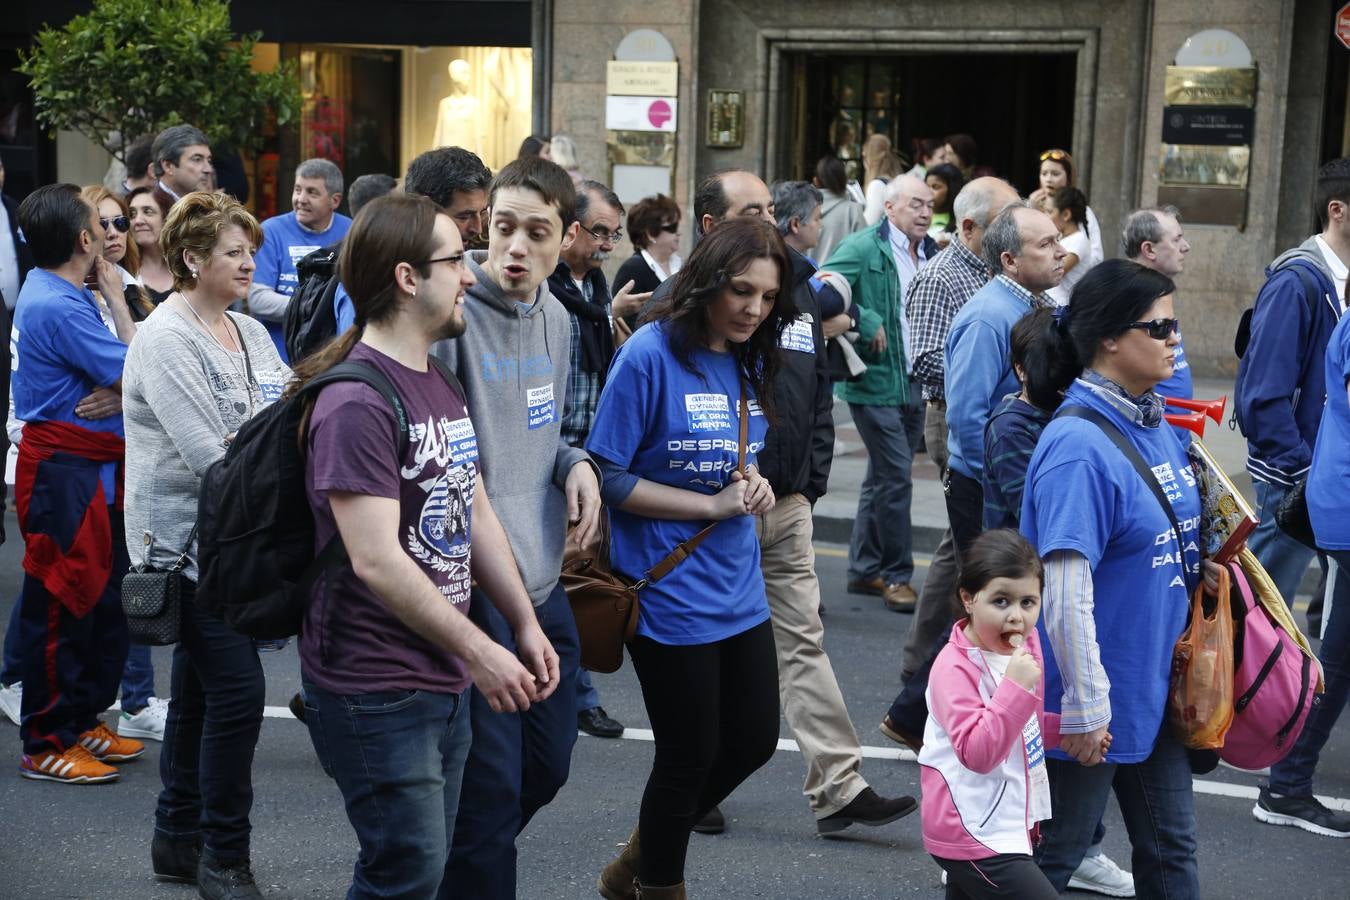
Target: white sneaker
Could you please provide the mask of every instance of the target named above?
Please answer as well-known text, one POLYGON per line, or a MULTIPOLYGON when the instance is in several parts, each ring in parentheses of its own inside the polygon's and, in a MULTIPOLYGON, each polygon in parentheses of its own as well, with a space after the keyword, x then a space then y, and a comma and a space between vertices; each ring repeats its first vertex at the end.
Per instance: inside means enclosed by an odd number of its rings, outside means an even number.
POLYGON ((8 686, 0 686, 0 710, 17 726, 21 721, 22 682, 16 682, 8 686))
POLYGON ((1121 869, 1116 863, 1103 853, 1085 857, 1069 881, 1067 888, 1093 892, 1113 897, 1131 898, 1135 897, 1135 888, 1132 874, 1121 869))
POLYGON ((134 716, 122 711, 117 724, 117 734, 126 737, 162 741, 163 739, 169 701, 151 696, 147 706, 134 716))

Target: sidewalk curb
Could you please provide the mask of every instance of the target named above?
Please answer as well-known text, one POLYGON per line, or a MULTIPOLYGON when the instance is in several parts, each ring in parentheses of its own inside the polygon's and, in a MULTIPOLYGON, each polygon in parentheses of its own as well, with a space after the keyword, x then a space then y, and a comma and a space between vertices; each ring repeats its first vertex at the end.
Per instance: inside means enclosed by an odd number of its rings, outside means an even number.
MULTIPOLYGON (((850 543, 854 519, 826 516, 817 514, 813 516, 813 536, 815 541, 845 545, 850 543)), ((931 526, 912 525, 913 550, 929 554, 935 552, 945 531, 931 526)))

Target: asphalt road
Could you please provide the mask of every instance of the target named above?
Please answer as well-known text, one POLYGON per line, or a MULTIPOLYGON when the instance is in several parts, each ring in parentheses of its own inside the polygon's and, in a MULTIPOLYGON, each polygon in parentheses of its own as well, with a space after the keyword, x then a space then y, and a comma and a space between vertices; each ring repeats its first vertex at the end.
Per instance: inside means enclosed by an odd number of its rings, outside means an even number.
MULTIPOLYGON (((853 827, 836 838, 820 839, 800 791, 805 765, 783 728, 784 747, 723 806, 730 825, 723 836, 692 836, 687 874, 690 895, 701 898, 941 898, 937 867, 921 848, 918 814, 877 829, 853 827)), ((0 777, 0 900, 75 898, 91 900, 187 900, 197 895, 188 887, 156 884, 150 875, 148 851, 158 779, 159 744, 152 744, 144 759, 124 765, 120 783, 77 787, 0 777)), ((254 766, 253 859, 259 882, 268 897, 342 897, 357 849, 336 788, 319 770, 305 729, 283 709, 299 679, 294 647, 264 655, 269 703, 254 766)), ((519 841, 520 898, 595 898, 594 879, 632 827, 653 748, 640 731, 649 727, 630 665, 612 676, 595 676, 608 711, 631 728, 625 740, 578 739, 570 781, 553 804, 539 814, 519 841)), ((1345 898, 1350 880, 1350 843, 1259 824, 1249 814, 1259 776, 1220 768, 1197 785, 1201 878, 1206 898, 1345 898)), ((864 775, 881 794, 918 794, 917 767, 875 730, 898 685, 898 656, 910 618, 885 611, 879 599, 845 595, 843 549, 822 544, 818 563, 827 602, 827 645, 865 750, 864 775)), ((1344 717, 1324 754, 1317 781, 1318 792, 1350 810, 1350 720, 1344 717)), ((18 583, 18 544, 12 540, 0 552, 0 628, 6 620, 18 583)), ((1128 868, 1128 843, 1114 803, 1107 811, 1107 852, 1128 868)), ((17 728, 0 719, 0 737, 17 765, 17 728)), ((168 690, 169 651, 154 650, 159 689, 168 690)))

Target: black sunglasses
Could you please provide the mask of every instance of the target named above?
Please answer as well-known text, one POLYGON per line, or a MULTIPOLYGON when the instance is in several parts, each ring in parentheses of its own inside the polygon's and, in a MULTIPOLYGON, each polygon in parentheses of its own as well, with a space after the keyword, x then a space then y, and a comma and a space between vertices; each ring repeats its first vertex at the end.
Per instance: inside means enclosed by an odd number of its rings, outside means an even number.
POLYGON ((1146 331, 1149 337, 1161 341, 1165 340, 1175 333, 1179 333, 1179 318, 1168 318, 1144 322, 1136 322, 1128 324, 1127 329, 1138 329, 1146 331))
POLYGON ((119 232, 124 233, 129 232, 129 221, 127 216, 120 215, 112 218, 99 218, 99 223, 106 231, 110 226, 119 232))
POLYGON ((658 227, 660 231, 674 234, 678 232, 679 226, 679 221, 676 222, 663 224, 658 227))

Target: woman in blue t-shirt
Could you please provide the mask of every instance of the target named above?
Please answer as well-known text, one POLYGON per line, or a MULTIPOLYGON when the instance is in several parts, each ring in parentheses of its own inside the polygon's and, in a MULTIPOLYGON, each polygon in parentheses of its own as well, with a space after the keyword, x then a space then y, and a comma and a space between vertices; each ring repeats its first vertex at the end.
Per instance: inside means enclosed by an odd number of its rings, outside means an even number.
POLYGON ((1049 761, 1053 816, 1044 826, 1037 861, 1056 890, 1063 891, 1086 851, 1110 790, 1114 789, 1134 847, 1134 878, 1140 896, 1199 897, 1194 808, 1188 754, 1163 721, 1173 647, 1187 622, 1190 592, 1199 581, 1199 497, 1186 451, 1174 430, 1163 425, 1163 401, 1153 388, 1171 375, 1178 341, 1170 278, 1130 261, 1109 260, 1090 270, 1078 284, 1060 326, 1060 345, 1085 367, 1070 387, 1058 416, 1044 429, 1027 471, 1020 527, 1046 560, 1043 629, 1046 649, 1046 707, 1061 714, 1061 747, 1049 761), (1119 432, 1148 468, 1149 483, 1101 425, 1072 414, 1071 407, 1086 407, 1119 432), (1103 757, 1101 740, 1108 729, 1113 741, 1103 757), (1171 516, 1162 506, 1159 488, 1170 505, 1171 516))
POLYGON ((668 574, 641 590, 639 628, 629 647, 655 737, 655 759, 641 804, 639 828, 624 851, 600 876, 600 893, 609 898, 634 898, 636 878, 646 897, 682 897, 687 844, 692 826, 771 757, 776 745, 779 713, 775 651, 759 558, 754 517, 773 508, 774 492, 752 463, 765 438, 772 404, 780 332, 792 314, 788 285, 791 269, 784 244, 772 225, 755 218, 724 221, 705 237, 676 277, 670 292, 614 357, 587 445, 604 474, 603 497, 610 511, 612 566, 636 580, 711 521, 719 522, 708 537, 668 574), (744 474, 738 470, 742 417, 747 433, 744 474))

